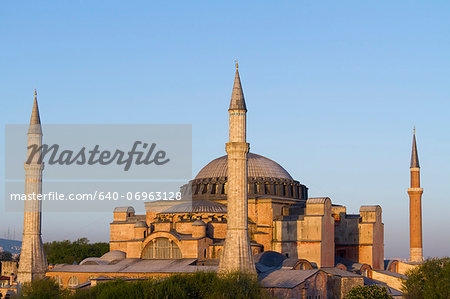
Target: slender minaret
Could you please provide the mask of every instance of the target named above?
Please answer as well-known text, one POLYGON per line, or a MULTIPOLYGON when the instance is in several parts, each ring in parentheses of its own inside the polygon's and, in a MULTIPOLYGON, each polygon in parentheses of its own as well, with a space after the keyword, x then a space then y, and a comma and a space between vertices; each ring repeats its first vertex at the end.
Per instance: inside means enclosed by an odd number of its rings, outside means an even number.
MULTIPOLYGON (((47 265, 41 237, 41 216, 42 204, 41 200, 36 200, 36 195, 42 193, 42 173, 44 166, 40 161, 40 152, 28 163, 24 162, 25 174, 25 193, 28 197, 34 197, 35 199, 25 201, 24 206, 24 216, 23 235, 18 274, 17 280, 22 283, 31 281, 36 278, 43 277, 47 269, 47 265)), ((27 161, 34 144, 41 148, 42 142, 42 133, 39 113, 37 99, 37 93, 35 90, 35 96, 31 118, 27 138, 27 161)))
POLYGON ((235 272, 242 272, 256 274, 256 271, 253 259, 248 231, 248 198, 247 155, 249 151, 249 145, 246 141, 246 106, 240 80, 237 61, 235 78, 229 110, 229 141, 226 145, 226 151, 228 155, 227 196, 227 231, 223 253, 221 257, 218 270, 220 273, 235 272))
POLYGON ((421 198, 424 190, 420 186, 420 169, 417 148, 415 134, 415 127, 413 130, 413 139, 411 161, 410 169, 411 177, 411 187, 407 190, 410 198, 410 262, 423 262, 422 236, 422 225, 421 198))

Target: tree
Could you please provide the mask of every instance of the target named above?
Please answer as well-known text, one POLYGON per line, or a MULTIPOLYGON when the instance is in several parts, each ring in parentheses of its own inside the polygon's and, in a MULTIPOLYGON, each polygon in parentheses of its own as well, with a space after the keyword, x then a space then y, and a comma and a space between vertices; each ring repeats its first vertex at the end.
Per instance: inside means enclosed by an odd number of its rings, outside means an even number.
POLYGON ((1 251, 0 254, 0 261, 12 261, 14 260, 11 253, 7 251, 1 251))
POLYGON ((119 299, 123 298, 132 299, 139 299, 143 298, 152 299, 165 299, 169 298, 186 299, 194 298, 205 299, 214 299, 218 298, 225 299, 260 299, 271 298, 269 294, 261 287, 256 278, 250 275, 240 273, 221 275, 211 272, 197 272, 190 274, 177 274, 163 279, 159 278, 152 278, 144 280, 133 281, 117 280, 98 284, 92 288, 78 290, 72 294, 71 299, 83 299, 87 298, 106 299, 119 299))
POLYGON ((425 298, 429 299, 438 298, 450 298, 450 257, 446 257, 442 258, 434 258, 426 260, 422 265, 407 272, 408 279, 403 281, 403 286, 402 291, 406 294, 407 298, 418 298, 416 299, 425 298))
POLYGON ((393 298, 388 293, 386 288, 375 285, 366 285, 362 286, 359 286, 352 288, 345 298, 348 299, 389 299, 393 298))
POLYGON ((60 241, 55 241, 48 243, 44 243, 44 250, 46 253, 48 263, 53 264, 58 264, 62 263, 71 264, 75 262, 78 263, 84 259, 88 257, 99 257, 109 251, 109 243, 89 243, 89 240, 86 238, 81 238, 73 242, 68 240, 60 241))
POLYGON ((25 283, 21 286, 21 290, 19 298, 40 299, 50 299, 67 298, 69 294, 69 291, 61 289, 58 284, 54 279, 43 278, 41 279, 35 279, 31 282, 25 283))

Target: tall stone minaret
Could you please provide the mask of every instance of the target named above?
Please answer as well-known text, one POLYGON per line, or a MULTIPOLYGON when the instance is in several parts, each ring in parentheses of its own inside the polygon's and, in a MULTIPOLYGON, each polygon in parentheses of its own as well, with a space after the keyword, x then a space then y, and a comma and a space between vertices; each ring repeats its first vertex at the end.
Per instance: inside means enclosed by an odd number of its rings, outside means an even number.
MULTIPOLYGON (((24 204, 24 216, 23 235, 18 274, 17 280, 22 283, 31 281, 36 278, 43 277, 47 269, 47 263, 43 247, 41 236, 41 218, 42 202, 39 200, 26 200, 24 204)), ((24 163, 25 173, 25 193, 28 196, 32 194, 36 195, 42 193, 42 173, 44 166, 39 160, 40 155, 35 155, 30 164, 24 163)), ((31 118, 27 138, 27 161, 31 150, 31 146, 36 145, 39 147, 42 145, 42 133, 39 113, 37 99, 37 93, 35 90, 35 96, 31 118)))
POLYGON ((410 198, 410 262, 423 262, 422 234, 422 217, 421 198, 424 190, 420 186, 420 169, 417 148, 415 134, 415 127, 413 133, 413 139, 411 161, 410 169, 411 177, 411 187, 407 190, 410 198))
POLYGON ((227 196, 227 231, 223 253, 220 260, 218 271, 221 273, 234 272, 238 271, 247 273, 256 274, 256 271, 253 259, 248 231, 248 196, 247 155, 249 151, 249 145, 246 141, 246 114, 247 110, 239 76, 238 65, 236 62, 236 71, 235 78, 229 110, 229 141, 226 145, 226 151, 228 155, 227 196))

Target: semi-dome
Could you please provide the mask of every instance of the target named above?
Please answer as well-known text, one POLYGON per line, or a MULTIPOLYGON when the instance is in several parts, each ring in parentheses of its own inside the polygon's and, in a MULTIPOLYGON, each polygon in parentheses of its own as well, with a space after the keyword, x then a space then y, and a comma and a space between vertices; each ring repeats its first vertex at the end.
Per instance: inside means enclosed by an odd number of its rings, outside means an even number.
POLYGON ((126 253, 122 251, 118 250, 114 250, 106 253, 102 256, 99 258, 102 260, 112 261, 115 260, 122 260, 126 258, 126 253))
POLYGON ((177 204, 160 213, 162 214, 185 213, 212 213, 225 214, 227 213, 227 209, 225 205, 211 201, 207 200, 193 200, 192 202, 188 202, 177 204))
MULTIPOLYGON (((252 153, 248 153, 248 161, 247 165, 248 171, 248 177, 258 178, 273 178, 286 179, 293 180, 289 173, 281 166, 279 164, 272 160, 260 155, 252 153)), ((195 179, 197 179, 227 177, 227 171, 228 165, 227 161, 228 155, 223 156, 213 160, 200 170, 195 179)))

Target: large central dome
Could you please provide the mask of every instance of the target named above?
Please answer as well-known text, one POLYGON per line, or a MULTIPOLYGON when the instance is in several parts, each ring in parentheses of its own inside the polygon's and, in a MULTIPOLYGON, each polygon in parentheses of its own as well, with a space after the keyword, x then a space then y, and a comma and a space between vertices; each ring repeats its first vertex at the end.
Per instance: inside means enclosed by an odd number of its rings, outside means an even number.
MULTIPOLYGON (((273 178, 286 179, 293 180, 289 173, 281 166, 278 163, 263 156, 252 153, 248 153, 248 161, 247 165, 248 169, 248 177, 259 178, 273 178)), ((200 170, 195 179, 216 178, 223 177, 227 177, 228 162, 227 164, 228 155, 223 156, 213 160, 200 170)))

